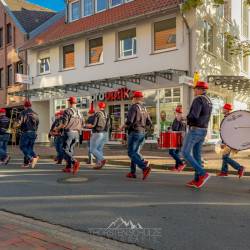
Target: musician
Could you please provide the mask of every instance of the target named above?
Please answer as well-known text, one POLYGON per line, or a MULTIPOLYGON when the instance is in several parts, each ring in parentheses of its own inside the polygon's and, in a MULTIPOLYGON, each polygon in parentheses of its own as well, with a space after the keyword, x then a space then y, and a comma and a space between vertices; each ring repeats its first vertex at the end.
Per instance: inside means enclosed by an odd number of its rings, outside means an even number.
POLYGON ((161 111, 160 116, 161 119, 160 124, 160 131, 161 129, 160 133, 161 132, 167 131, 170 126, 171 125, 169 121, 168 122, 166 118, 167 116, 165 111, 161 111))
POLYGON ((95 113, 94 118, 93 124, 87 124, 88 128, 92 129, 92 133, 90 141, 90 153, 94 156, 96 160, 96 164, 94 168, 98 170, 103 168, 105 166, 106 162, 106 161, 103 154, 103 148, 108 137, 108 133, 110 126, 110 119, 108 115, 105 111, 106 105, 104 102, 99 102, 98 105, 99 110, 95 113))
MULTIPOLYGON (((171 129, 172 131, 185 132, 186 130, 186 125, 183 118, 182 113, 182 107, 178 105, 176 108, 175 113, 175 118, 172 124, 171 129)), ((180 150, 178 149, 169 149, 169 154, 175 161, 175 166, 170 170, 175 171, 183 171, 186 165, 184 161, 182 159, 181 161, 180 154, 179 156, 180 150)))
MULTIPOLYGON (((230 165, 235 169, 239 172, 238 173, 239 178, 243 177, 245 170, 246 169, 237 162, 230 157, 231 152, 232 154, 232 149, 226 145, 222 142, 221 149, 222 147, 223 152, 222 161, 222 165, 221 172, 217 174, 217 176, 226 177, 228 176, 228 165, 230 165)), ((225 117, 229 115, 232 112, 233 108, 232 104, 228 103, 225 103, 223 107, 223 113, 225 117)))
POLYGON ((30 100, 26 100, 24 103, 24 110, 21 112, 18 124, 20 127, 21 131, 20 144, 19 142, 20 150, 23 152, 24 156, 24 163, 22 167, 26 168, 30 167, 34 169, 39 159, 39 157, 34 151, 34 147, 35 141, 37 137, 37 131, 39 123, 39 121, 38 114, 33 111, 32 108, 32 104, 30 100))
POLYGON ((74 152, 75 146, 79 141, 80 132, 82 131, 84 123, 82 116, 76 106, 77 102, 77 98, 73 96, 68 99, 68 107, 64 112, 62 116, 60 125, 55 128, 55 130, 59 131, 64 128, 63 139, 63 145, 64 159, 66 162, 66 166, 62 171, 66 173, 71 173, 72 169, 72 165, 73 167, 73 174, 79 173, 78 172, 80 167, 80 163, 74 157, 74 152))
MULTIPOLYGON (((88 115, 89 115, 87 119, 86 123, 89 124, 93 125, 95 121, 95 112, 92 106, 89 110, 88 115)), ((93 159, 92 155, 90 151, 90 139, 88 142, 88 160, 87 164, 92 164, 93 160, 92 157, 93 159)))
POLYGON ((205 171, 202 165, 201 154, 202 146, 205 140, 207 133, 208 124, 211 116, 212 108, 212 104, 211 100, 207 97, 208 84, 199 80, 194 88, 194 93, 195 97, 193 101, 188 115, 187 116, 187 123, 189 126, 189 131, 185 137, 182 149, 182 152, 185 159, 195 170, 195 175, 194 179, 186 184, 190 187, 200 188, 204 185, 209 178, 209 174, 205 171))
POLYGON ((6 165, 9 163, 10 157, 7 153, 7 148, 10 137, 10 133, 9 135, 8 130, 10 124, 10 120, 9 119, 6 115, 6 110, 3 108, 1 108, 0 111, 0 160, 2 164, 6 165))
POLYGON ((50 135, 53 136, 54 136, 54 143, 57 154, 56 159, 55 157, 56 164, 62 164, 63 158, 64 158, 63 143, 63 129, 62 129, 59 131, 55 131, 54 129, 60 125, 61 121, 64 111, 62 110, 60 111, 55 113, 55 120, 52 125, 50 131, 50 135))
POLYGON ((139 91, 135 91, 133 95, 132 104, 128 112, 127 118, 124 127, 128 129, 128 155, 131 160, 131 169, 127 176, 129 178, 136 178, 136 166, 143 170, 143 181, 147 178, 151 171, 151 169, 149 166, 149 162, 144 160, 140 153, 141 147, 143 146, 145 138, 145 134, 147 127, 152 127, 152 122, 148 112, 143 102, 143 97, 144 99, 143 93, 139 91))

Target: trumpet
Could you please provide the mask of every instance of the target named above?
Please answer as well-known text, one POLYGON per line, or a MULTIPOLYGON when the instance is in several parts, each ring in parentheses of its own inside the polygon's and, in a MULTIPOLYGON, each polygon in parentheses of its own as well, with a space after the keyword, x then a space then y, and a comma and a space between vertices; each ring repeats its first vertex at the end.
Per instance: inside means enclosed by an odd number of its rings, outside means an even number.
POLYGON ((15 108, 14 107, 11 111, 11 115, 10 120, 9 127, 7 131, 7 132, 11 134, 12 132, 12 128, 16 128, 18 127, 17 125, 13 126, 14 125, 13 121, 15 117, 15 120, 21 112, 17 109, 15 108))

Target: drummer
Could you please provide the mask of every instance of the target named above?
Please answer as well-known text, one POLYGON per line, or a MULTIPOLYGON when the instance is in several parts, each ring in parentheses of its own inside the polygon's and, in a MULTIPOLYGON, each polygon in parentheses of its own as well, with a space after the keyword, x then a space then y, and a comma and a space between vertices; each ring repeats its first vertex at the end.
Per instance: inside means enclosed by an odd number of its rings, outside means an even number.
MULTIPOLYGON (((186 125, 183 118, 182 113, 183 113, 182 108, 183 107, 179 105, 176 107, 175 114, 175 118, 172 124, 171 129, 173 131, 185 132, 186 130, 186 125)), ((184 161, 180 159, 180 154, 179 156, 180 150, 181 149, 169 149, 169 154, 175 161, 175 166, 170 170, 175 171, 183 171, 186 165, 184 161)))
MULTIPOLYGON (((243 177, 245 170, 246 169, 237 162, 230 157, 231 152, 232 154, 232 149, 226 145, 222 142, 221 149, 222 147, 223 152, 222 161, 222 165, 221 172, 216 175, 222 177, 227 177, 228 175, 228 165, 230 165, 235 169, 239 172, 238 173, 239 178, 243 177)), ((232 104, 228 103, 226 103, 223 107, 223 112, 225 118, 227 116, 232 112, 233 108, 232 104)))
MULTIPOLYGON (((89 124, 93 125, 94 124, 95 116, 95 111, 92 105, 91 104, 91 108, 89 109, 87 121, 86 123, 89 124)), ((88 144, 88 159, 87 164, 92 164, 93 162, 93 157, 91 153, 90 152, 90 141, 89 139, 87 146, 88 144)))

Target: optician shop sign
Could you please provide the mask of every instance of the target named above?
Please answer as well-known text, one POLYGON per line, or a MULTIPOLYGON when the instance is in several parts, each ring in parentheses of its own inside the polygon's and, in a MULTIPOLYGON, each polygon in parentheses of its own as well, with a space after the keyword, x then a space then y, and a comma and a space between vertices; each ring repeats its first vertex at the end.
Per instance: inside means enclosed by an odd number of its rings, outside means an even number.
POLYGON ((112 91, 104 93, 98 93, 92 96, 92 101, 120 101, 127 100, 131 99, 131 98, 133 91, 129 89, 125 88, 121 88, 115 91, 112 91))

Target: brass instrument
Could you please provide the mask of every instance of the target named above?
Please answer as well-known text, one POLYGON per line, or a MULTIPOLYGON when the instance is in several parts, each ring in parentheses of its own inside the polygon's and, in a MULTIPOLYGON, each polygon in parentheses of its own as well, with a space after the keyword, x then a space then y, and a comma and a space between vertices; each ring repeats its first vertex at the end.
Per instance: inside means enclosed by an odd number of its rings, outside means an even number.
POLYGON ((15 118, 16 119, 21 112, 17 109, 15 108, 14 107, 11 111, 11 115, 10 120, 9 127, 7 131, 7 132, 11 134, 13 133, 13 128, 15 131, 17 127, 18 129, 18 124, 13 123, 13 119, 15 118))

